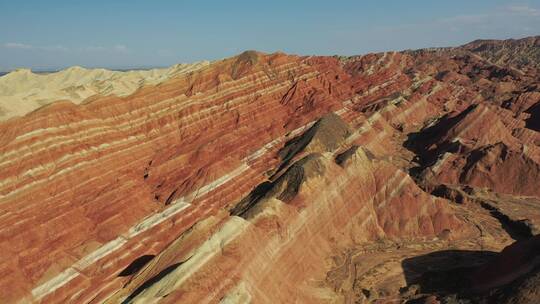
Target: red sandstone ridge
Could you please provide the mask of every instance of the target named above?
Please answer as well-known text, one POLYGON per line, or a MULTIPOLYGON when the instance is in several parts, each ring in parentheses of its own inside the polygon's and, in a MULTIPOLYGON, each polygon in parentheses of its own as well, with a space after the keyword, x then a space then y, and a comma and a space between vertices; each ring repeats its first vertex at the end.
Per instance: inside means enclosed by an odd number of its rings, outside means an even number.
POLYGON ((444 301, 455 298, 483 301, 499 294, 504 286, 514 286, 516 293, 500 295, 510 300, 533 294, 536 264, 519 260, 521 272, 505 273, 493 265, 522 256, 511 249, 495 254, 516 240, 525 243, 540 230, 540 137, 537 126, 540 90, 534 50, 536 43, 508 42, 482 42, 482 46, 381 53, 350 57, 306 57, 248 51, 237 56, 203 65, 142 87, 127 96, 93 96, 78 104, 67 101, 54 102, 27 114, 0 122, 0 271, 0 301, 10 303, 352 303, 423 301, 444 301), (502 60, 515 53, 528 57, 532 64, 502 60), (494 283, 479 275, 484 271, 493 273, 494 283), (477 284, 475 292, 470 292, 464 282, 477 284))

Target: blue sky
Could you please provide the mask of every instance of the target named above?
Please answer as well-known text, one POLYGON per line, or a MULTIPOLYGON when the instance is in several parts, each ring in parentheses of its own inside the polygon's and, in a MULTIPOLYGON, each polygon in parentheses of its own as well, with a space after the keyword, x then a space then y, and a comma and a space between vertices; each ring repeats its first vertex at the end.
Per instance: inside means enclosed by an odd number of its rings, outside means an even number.
POLYGON ((540 1, 457 0, 449 1, 359 1, 306 1, 302 0, 276 1, 229 1, 109 0, 64 1, 46 0, 0 0, 0 71, 24 67, 35 69, 54 69, 74 65, 115 68, 162 66, 206 59, 212 60, 234 55, 249 48, 267 52, 281 51, 298 54, 334 55, 349 55, 388 50, 457 45, 479 38, 516 38, 540 34, 540 1))

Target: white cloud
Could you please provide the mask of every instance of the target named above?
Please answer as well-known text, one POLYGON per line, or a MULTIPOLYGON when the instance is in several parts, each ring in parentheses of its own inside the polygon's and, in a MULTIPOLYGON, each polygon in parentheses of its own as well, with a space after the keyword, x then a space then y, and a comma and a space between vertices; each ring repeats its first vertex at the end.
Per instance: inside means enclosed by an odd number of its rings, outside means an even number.
POLYGON ((117 52, 122 53, 127 53, 129 51, 127 47, 124 45, 123 45, 117 44, 119 45, 115 45, 112 49, 117 52))
POLYGON ((9 43, 5 43, 4 46, 5 48, 22 49, 31 49, 35 48, 31 45, 21 43, 11 42, 7 42, 9 43))
POLYGON ((81 51, 94 52, 98 52, 105 51, 106 49, 105 47, 101 46, 87 46, 80 49, 81 51))
POLYGON ((515 18, 519 16, 534 17, 540 17, 540 10, 529 6, 523 5, 511 5, 504 7, 500 7, 497 9, 490 12, 483 13, 477 14, 465 14, 457 15, 446 18, 440 20, 441 23, 446 23, 458 25, 479 25, 487 23, 496 19, 505 18, 515 18))
POLYGON ((47 51, 59 51, 66 52, 70 50, 70 49, 64 46, 60 45, 54 45, 56 46, 51 46, 39 47, 39 49, 47 51))
POLYGON ((127 53, 129 52, 129 48, 124 45, 118 44, 111 47, 101 46, 88 46, 80 48, 79 49, 80 51, 87 52, 112 52, 123 53, 127 53))
POLYGON ((68 48, 61 45, 43 46, 36 46, 28 44, 13 42, 8 42, 3 45, 5 48, 14 49, 34 50, 51 51, 69 51, 69 49, 68 48))
POLYGON ((29 44, 14 42, 8 42, 1 45, 5 48, 12 49, 29 50, 33 50, 53 52, 67 52, 71 51, 88 52, 109 52, 126 53, 130 50, 124 45, 119 44, 110 47, 100 46, 87 46, 73 49, 60 45, 37 46, 29 44))
POLYGON ((533 23, 538 23, 540 14, 540 9, 525 5, 509 5, 495 8, 491 10, 474 14, 460 14, 437 20, 433 25, 441 26, 445 29, 454 33, 465 32, 479 31, 483 33, 497 33, 495 32, 513 33, 510 35, 524 35, 521 33, 527 33, 531 34, 534 32, 522 30, 525 27, 534 27, 533 23))
POLYGON ((530 7, 525 5, 512 5, 514 6, 510 6, 506 7, 506 10, 510 13, 511 13, 523 16, 540 17, 540 10, 535 8, 530 7))
POLYGON ((442 19, 441 22, 455 24, 455 23, 462 24, 478 24, 483 23, 489 18, 489 14, 465 14, 461 15, 458 15, 447 18, 442 19))

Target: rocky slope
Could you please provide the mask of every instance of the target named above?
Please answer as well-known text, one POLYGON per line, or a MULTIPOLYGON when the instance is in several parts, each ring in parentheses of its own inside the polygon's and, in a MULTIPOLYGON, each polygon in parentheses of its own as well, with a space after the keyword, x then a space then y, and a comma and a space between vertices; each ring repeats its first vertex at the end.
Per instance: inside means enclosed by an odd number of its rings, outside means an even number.
POLYGON ((540 36, 536 36, 515 40, 476 40, 461 47, 464 49, 477 54, 495 64, 501 65, 512 66, 521 69, 528 69, 539 68, 540 56, 540 36))
MULTIPOLYGON (((9 303, 351 303, 431 303, 457 301, 526 303, 537 300, 538 238, 540 219, 540 136, 538 125, 540 88, 536 64, 514 67, 463 48, 381 53, 350 57, 305 57, 249 51, 237 56, 191 68, 124 96, 99 94, 85 100, 59 101, 41 107, 25 115, 0 122, 0 252, 0 300, 9 303), (511 260, 515 266, 501 269, 511 260)), ((506 45, 500 52, 528 53, 520 42, 492 42, 506 45)))

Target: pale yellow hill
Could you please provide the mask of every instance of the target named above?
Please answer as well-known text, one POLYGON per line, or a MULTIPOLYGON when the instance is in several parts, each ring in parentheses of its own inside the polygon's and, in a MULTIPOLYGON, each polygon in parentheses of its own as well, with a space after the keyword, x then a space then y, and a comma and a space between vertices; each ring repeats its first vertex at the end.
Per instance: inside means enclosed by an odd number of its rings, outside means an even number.
POLYGON ((15 116, 22 116, 31 111, 58 100, 69 100, 77 104, 89 97, 97 94, 102 95, 112 95, 123 96, 128 95, 144 85, 151 85, 160 83, 178 75, 196 70, 208 65, 209 61, 203 61, 191 64, 178 64, 168 68, 147 70, 119 71, 114 71, 103 69, 87 69, 75 66, 58 72, 46 74, 36 74, 26 69, 16 70, 0 78, 0 122, 15 116))

